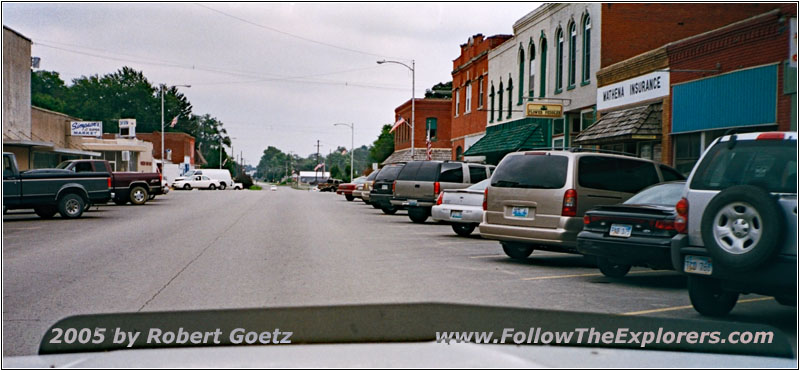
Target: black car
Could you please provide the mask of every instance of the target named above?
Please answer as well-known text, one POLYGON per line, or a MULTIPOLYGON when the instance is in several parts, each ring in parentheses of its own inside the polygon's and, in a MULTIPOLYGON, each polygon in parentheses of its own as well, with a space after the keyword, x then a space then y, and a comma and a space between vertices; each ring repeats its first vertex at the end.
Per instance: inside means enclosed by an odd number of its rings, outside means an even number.
POLYGON ((403 207, 398 207, 391 204, 391 201, 393 197, 393 184, 398 175, 405 165, 405 163, 396 163, 392 164, 388 164, 381 168, 375 178, 373 186, 369 198, 371 203, 380 207, 383 212, 390 215, 394 214, 403 207))
POLYGON ((597 257, 598 268, 605 276, 617 278, 625 276, 632 266, 644 266, 656 269, 672 269, 670 250, 671 238, 677 234, 674 223, 676 215, 675 205, 680 199, 686 181, 673 181, 654 185, 643 190, 621 204, 603 206, 587 211, 584 217, 584 230, 577 235, 577 250, 584 255, 597 257))

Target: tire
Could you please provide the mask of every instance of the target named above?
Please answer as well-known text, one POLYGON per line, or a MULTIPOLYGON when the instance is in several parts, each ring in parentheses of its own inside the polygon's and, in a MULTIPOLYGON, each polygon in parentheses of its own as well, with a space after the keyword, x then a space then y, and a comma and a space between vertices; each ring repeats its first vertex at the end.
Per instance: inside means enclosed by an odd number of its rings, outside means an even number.
POLYGON ((85 202, 82 197, 78 195, 73 193, 69 193, 61 197, 58 202, 58 211, 60 215, 64 218, 71 219, 79 218, 83 214, 85 202))
POLYGON ((408 215, 411 221, 415 223, 424 223, 428 218, 429 214, 429 210, 425 208, 414 207, 408 209, 408 215))
POLYGON ((219 189, 221 190, 225 190, 227 186, 226 183, 222 182, 221 183, 219 189))
POLYGON ((57 207, 53 206, 39 206, 34 208, 34 213, 35 211, 36 215, 43 219, 48 219, 53 218, 57 211, 57 207))
POLYGON ((128 200, 119 198, 116 198, 112 201, 117 205, 123 205, 127 204, 128 200))
POLYGON ((704 277, 688 276, 688 289, 690 298, 692 305, 696 311, 703 315, 716 317, 727 315, 735 306, 740 293, 732 292, 727 292, 722 289, 721 282, 715 279, 704 277))
POLYGON ((141 186, 134 186, 129 193, 129 198, 132 205, 143 205, 147 202, 149 195, 147 189, 141 186))
POLYGON ((471 234, 474 230, 476 226, 475 224, 456 223, 451 225, 454 232, 458 235, 463 237, 467 237, 471 235, 471 234))
POLYGON ((785 226, 782 210, 775 199, 763 189, 755 186, 744 185, 731 187, 717 194, 706 206, 701 222, 701 234, 704 245, 715 264, 739 272, 755 269, 771 259, 780 248, 783 241, 785 226))
POLYGON ((371 203, 371 206, 376 209, 380 209, 381 208, 379 204, 373 203, 371 203))
MULTIPOLYGON (((217 188, 215 184, 210 184, 208 189, 211 190, 216 190, 217 188)), ((222 189, 221 187, 220 189, 222 189)))
POLYGON ((396 207, 392 206, 387 206, 389 207, 381 207, 382 212, 385 214, 390 215, 394 215, 398 210, 396 207))
POLYGON ((631 269, 631 265, 621 264, 617 264, 610 261, 604 257, 596 257, 596 263, 600 271, 604 276, 612 278, 621 278, 625 276, 631 269))
POLYGON ((191 190, 192 188, 192 186, 191 185, 187 183, 187 185, 186 183, 183 187, 184 190, 191 190))
POLYGON ((345 195, 346 200, 349 201, 353 201, 354 199, 355 198, 351 195, 345 195))
POLYGON ((510 257, 517 260, 525 260, 533 253, 534 249, 532 246, 526 246, 521 244, 503 243, 501 242, 502 247, 504 252, 510 257))
POLYGON ((362 200, 365 204, 370 205, 370 202, 366 200, 363 200, 362 198, 362 200))

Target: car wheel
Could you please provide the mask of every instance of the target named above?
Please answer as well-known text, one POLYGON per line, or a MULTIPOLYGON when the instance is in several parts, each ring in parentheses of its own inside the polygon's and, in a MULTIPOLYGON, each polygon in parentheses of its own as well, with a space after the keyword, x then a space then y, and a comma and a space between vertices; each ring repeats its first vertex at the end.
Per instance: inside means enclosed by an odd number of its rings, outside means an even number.
POLYGON ((225 190, 227 185, 225 184, 227 183, 222 182, 219 187, 220 190, 225 190))
POLYGON ((505 243, 501 243, 504 252, 510 257, 514 259, 521 260, 525 260, 533 253, 534 249, 533 247, 519 244, 505 243))
POLYGON ((117 205, 123 205, 127 204, 128 200, 120 198, 116 198, 112 201, 117 205))
MULTIPOLYGON (((217 188, 215 184, 210 184, 209 186, 209 190, 216 190, 217 188)), ((222 189, 221 186, 220 188, 222 189)))
POLYGON ((375 203, 371 203, 371 206, 376 209, 380 209, 381 208, 379 204, 375 203))
POLYGON ((701 220, 701 233, 703 242, 715 264, 737 271, 747 271, 758 267, 774 256, 779 249, 784 235, 784 219, 779 205, 767 191, 755 186, 744 185, 731 187, 717 194, 706 207, 701 220))
POLYGON ((370 205, 370 202, 366 200, 363 200, 362 198, 362 200, 365 204, 370 205))
POLYGON ((147 190, 143 187, 139 186, 135 186, 135 187, 131 189, 129 196, 132 205, 144 205, 149 197, 147 190))
POLYGON ((34 211, 36 215, 43 219, 49 219, 53 217, 56 213, 58 211, 56 207, 52 206, 39 206, 34 208, 34 211))
POLYGON ((191 190, 192 188, 190 184, 185 184, 183 187, 184 190, 191 190))
POLYGON ((348 201, 352 201, 354 200, 354 196, 350 195, 345 195, 346 200, 348 201))
POLYGON ((474 230, 476 226, 475 224, 474 224, 455 223, 457 224, 452 224, 452 228, 454 232, 460 236, 465 237, 467 237, 471 235, 471 234, 474 230))
POLYGON ((612 278, 621 278, 625 276, 631 269, 631 265, 613 263, 608 259, 604 257, 596 257, 596 263, 600 271, 604 276, 612 278))
POLYGON ((85 203, 82 197, 74 193, 70 193, 65 195, 61 197, 58 203, 58 210, 60 215, 64 218, 78 218, 83 214, 84 208, 85 203))
POLYGON ((381 207, 382 212, 385 214, 390 215, 394 215, 398 210, 397 208, 392 205, 392 206, 385 207, 381 207))
POLYGON ((411 221, 415 223, 424 223, 428 219, 429 213, 427 209, 423 208, 416 207, 414 208, 408 208, 408 215, 411 221))
POLYGON ((724 291, 720 281, 715 279, 704 277, 688 276, 688 291, 692 305, 696 311, 703 315, 710 316, 723 316, 728 314, 734 308, 740 293, 724 291))

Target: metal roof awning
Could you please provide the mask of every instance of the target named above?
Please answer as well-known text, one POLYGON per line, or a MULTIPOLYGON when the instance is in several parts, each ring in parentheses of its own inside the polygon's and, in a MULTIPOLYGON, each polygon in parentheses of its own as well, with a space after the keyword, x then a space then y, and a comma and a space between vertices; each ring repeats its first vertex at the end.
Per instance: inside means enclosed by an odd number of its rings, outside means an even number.
POLYGON ((546 126, 543 127, 543 121, 550 121, 546 119, 525 118, 520 120, 498 125, 487 127, 486 131, 486 135, 479 140, 463 153, 464 157, 479 156, 484 156, 490 154, 501 154, 536 148, 547 147, 547 137, 545 132, 546 126))
POLYGON ((13 146, 38 147, 47 147, 51 148, 55 146, 55 144, 50 142, 41 141, 21 140, 6 140, 4 139, 2 143, 5 147, 5 145, 13 146))
POLYGON ((143 152, 147 151, 147 147, 140 145, 127 144, 113 143, 97 143, 85 142, 81 144, 85 148, 89 150, 100 151, 124 151, 143 152))
POLYGON ((50 150, 52 152, 62 154, 70 155, 89 156, 98 157, 102 156, 102 153, 69 148, 57 148, 57 147, 50 150))
MULTIPOLYGON (((412 158, 410 148, 406 149, 400 150, 394 152, 381 163, 386 164, 412 161, 412 158)), ((435 161, 446 161, 452 159, 452 150, 448 148, 431 148, 432 155, 431 158, 435 161)), ((427 156, 426 148, 414 148, 414 160, 426 160, 427 156)))
POLYGON ((662 104, 658 103, 610 112, 602 116, 599 120, 575 137, 574 142, 586 145, 602 144, 624 140, 656 140, 662 137, 662 104))

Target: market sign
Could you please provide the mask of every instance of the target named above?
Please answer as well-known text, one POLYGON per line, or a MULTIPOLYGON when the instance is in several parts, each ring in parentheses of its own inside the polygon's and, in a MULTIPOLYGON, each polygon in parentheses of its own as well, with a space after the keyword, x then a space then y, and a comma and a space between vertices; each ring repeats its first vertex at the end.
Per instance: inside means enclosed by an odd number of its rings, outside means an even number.
POLYGON ((665 71, 658 71, 613 84, 597 88, 597 110, 600 111, 668 96, 670 92, 669 72, 665 71))
POLYGON ((70 121, 70 127, 71 135, 75 136, 102 137, 102 121, 70 121))
POLYGON ((563 105, 559 104, 526 103, 526 117, 547 118, 559 118, 563 116, 563 105))
POLYGON ((120 119, 119 122, 119 127, 122 128, 131 128, 136 126, 136 119, 120 119))

